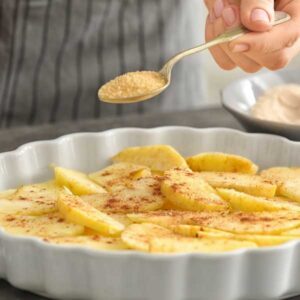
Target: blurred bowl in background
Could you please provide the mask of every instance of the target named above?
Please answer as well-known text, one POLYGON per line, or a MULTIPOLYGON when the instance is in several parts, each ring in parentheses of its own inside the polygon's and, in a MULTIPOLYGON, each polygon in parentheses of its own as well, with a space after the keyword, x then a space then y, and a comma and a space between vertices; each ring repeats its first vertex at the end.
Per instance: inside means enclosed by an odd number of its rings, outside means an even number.
POLYGON ((251 115, 251 109, 256 103, 257 99, 269 89, 279 85, 288 84, 300 84, 300 69, 289 69, 278 72, 269 72, 261 73, 242 79, 234 81, 222 90, 222 104, 245 128, 248 132, 260 132, 276 134, 286 137, 290 139, 300 141, 300 125, 295 125, 259 119, 251 115))

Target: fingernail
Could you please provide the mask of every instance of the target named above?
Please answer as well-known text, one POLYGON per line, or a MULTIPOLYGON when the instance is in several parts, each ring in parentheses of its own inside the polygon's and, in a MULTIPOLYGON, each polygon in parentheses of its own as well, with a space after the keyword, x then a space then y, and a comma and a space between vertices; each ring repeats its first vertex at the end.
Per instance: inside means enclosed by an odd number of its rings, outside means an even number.
POLYGON ((224 5, 223 0, 216 0, 214 5, 214 9, 215 17, 218 18, 221 16, 224 8, 224 5))
POLYGON ((249 46, 246 44, 237 44, 232 48, 232 52, 234 53, 238 53, 245 52, 249 50, 249 46))
POLYGON ((237 18, 236 19, 236 14, 233 8, 232 7, 228 7, 224 9, 222 15, 225 22, 227 26, 231 26, 235 23, 237 18))
POLYGON ((270 22, 270 19, 268 14, 265 10, 261 9, 257 9, 259 8, 255 9, 254 9, 251 14, 251 19, 253 22, 257 22, 268 23, 270 22))

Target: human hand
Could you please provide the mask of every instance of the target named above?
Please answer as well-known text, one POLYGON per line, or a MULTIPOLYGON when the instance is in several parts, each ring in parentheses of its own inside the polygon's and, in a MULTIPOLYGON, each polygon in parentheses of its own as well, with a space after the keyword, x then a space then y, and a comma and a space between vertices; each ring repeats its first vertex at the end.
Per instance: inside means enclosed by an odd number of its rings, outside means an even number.
POLYGON ((238 66, 247 72, 256 72, 263 67, 273 70, 277 70, 286 66, 300 51, 300 44, 299 40, 300 32, 300 0, 282 0, 276 1, 276 10, 284 11, 290 14, 292 18, 291 21, 272 28, 271 23, 274 17, 274 0, 257 1, 241 0, 240 3, 236 0, 205 0, 209 13, 206 24, 206 39, 210 40, 228 29, 242 24, 251 30, 256 32, 250 33, 230 43, 214 47, 210 50, 215 60, 222 69, 230 70, 238 66))

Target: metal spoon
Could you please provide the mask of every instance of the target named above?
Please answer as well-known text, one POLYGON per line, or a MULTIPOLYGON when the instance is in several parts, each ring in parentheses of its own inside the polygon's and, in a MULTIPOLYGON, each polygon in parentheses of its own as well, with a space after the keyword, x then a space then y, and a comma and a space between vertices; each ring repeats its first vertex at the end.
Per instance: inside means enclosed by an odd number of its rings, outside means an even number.
MULTIPOLYGON (((101 101, 109 103, 119 104, 132 103, 144 101, 152 98, 158 95, 164 91, 168 88, 171 82, 171 76, 174 65, 182 59, 193 54, 200 52, 209 48, 220 44, 230 42, 236 39, 249 32, 249 30, 242 26, 228 31, 218 36, 214 39, 206 43, 201 45, 194 48, 189 49, 178 54, 171 58, 163 67, 159 72, 165 79, 165 85, 161 88, 154 90, 149 93, 142 95, 131 97, 119 99, 100 99, 101 101)), ((277 11, 275 14, 275 19, 273 23, 273 26, 281 24, 287 22, 292 18, 286 13, 277 11)))

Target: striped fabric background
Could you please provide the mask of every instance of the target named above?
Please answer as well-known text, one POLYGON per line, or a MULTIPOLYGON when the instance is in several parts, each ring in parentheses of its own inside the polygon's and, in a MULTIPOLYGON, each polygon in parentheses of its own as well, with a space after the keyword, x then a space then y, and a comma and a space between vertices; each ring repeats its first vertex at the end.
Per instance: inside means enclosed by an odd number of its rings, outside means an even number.
POLYGON ((0 127, 8 127, 25 125, 33 125, 51 122, 92 118, 100 118, 123 114, 188 109, 202 105, 201 56, 195 56, 176 66, 174 73, 174 80, 171 89, 153 101, 123 106, 104 104, 97 100, 97 91, 99 86, 117 75, 128 71, 150 69, 158 70, 166 59, 181 50, 201 43, 200 33, 205 28, 200 28, 201 0, 0 0, 0 127))

